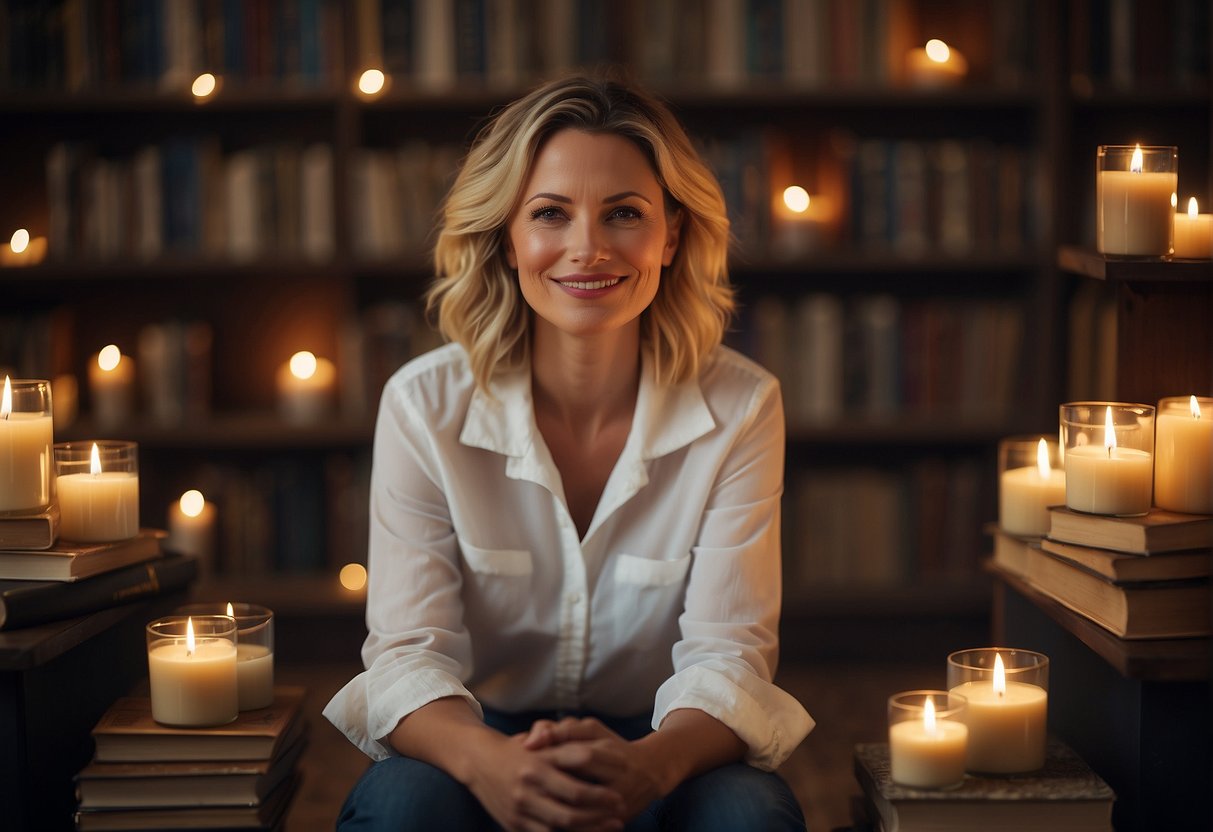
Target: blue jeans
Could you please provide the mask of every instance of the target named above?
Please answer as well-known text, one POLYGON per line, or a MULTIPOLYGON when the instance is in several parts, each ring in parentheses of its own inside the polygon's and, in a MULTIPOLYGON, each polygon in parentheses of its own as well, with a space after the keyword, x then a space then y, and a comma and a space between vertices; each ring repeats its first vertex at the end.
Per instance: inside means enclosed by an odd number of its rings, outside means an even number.
MULTIPOLYGON (((337 826, 340 832, 371 830, 382 832, 424 831, 475 832, 500 829, 468 789, 438 768, 411 758, 391 757, 373 764, 354 787, 341 810, 337 826)), ((627 832, 649 832, 683 830, 690 832, 781 832, 806 829, 797 800, 780 776, 737 763, 723 766, 686 781, 667 796, 652 803, 626 826, 627 832)), ((550 714, 511 715, 485 711, 486 723, 506 735, 527 730, 537 718, 556 718, 550 714)), ((598 716, 608 727, 627 739, 636 739, 650 731, 648 716, 620 719, 598 716)))

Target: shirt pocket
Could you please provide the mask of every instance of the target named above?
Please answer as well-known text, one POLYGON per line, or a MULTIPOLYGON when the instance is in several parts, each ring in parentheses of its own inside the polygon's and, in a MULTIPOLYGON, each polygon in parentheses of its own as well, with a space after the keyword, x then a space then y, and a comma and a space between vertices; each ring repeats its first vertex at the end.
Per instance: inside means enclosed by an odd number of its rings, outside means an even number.
POLYGON ((670 560, 654 559, 625 554, 616 555, 616 561, 613 573, 616 604, 613 613, 613 632, 617 644, 635 650, 666 652, 679 637, 678 619, 684 607, 685 595, 685 580, 691 561, 691 554, 670 560))
POLYGON ((640 586, 665 586, 681 582, 688 570, 691 559, 691 554, 672 560, 655 560, 627 554, 620 554, 617 559, 615 571, 616 583, 640 586))
POLYGON ((500 633, 520 628, 529 617, 527 613, 531 605, 533 564, 532 554, 529 550, 507 549, 488 549, 460 540, 460 547, 463 557, 463 597, 468 626, 474 630, 483 628, 500 633))

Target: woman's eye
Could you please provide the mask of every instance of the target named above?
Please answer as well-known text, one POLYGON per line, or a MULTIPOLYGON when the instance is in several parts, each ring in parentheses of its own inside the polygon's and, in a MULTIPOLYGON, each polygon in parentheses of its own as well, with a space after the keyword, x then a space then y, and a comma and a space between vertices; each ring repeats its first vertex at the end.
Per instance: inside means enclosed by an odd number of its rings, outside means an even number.
POLYGON ((611 212, 610 217, 614 219, 627 220, 633 220, 640 219, 643 215, 638 209, 628 206, 621 206, 616 208, 611 212))
POLYGON ((548 206, 546 207, 538 208, 531 212, 531 220, 548 221, 559 220, 562 216, 562 210, 554 206, 548 206))

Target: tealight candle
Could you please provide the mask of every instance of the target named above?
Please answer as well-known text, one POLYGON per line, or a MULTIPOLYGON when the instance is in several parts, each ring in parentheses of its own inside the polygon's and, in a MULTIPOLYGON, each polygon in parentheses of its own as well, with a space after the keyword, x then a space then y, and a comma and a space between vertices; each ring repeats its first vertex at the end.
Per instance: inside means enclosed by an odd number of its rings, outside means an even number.
POLYGON ((51 384, 44 380, 14 380, 5 375, 0 396, 0 513, 40 511, 51 503, 53 496, 52 456, 53 426, 51 384))
POLYGON ((943 788, 958 785, 964 778, 969 730, 964 723, 965 701, 959 694, 943 691, 907 691, 890 697, 888 706, 891 776, 894 782, 915 788, 943 788))
POLYGON ((315 423, 331 411, 335 384, 335 368, 332 362, 306 351, 301 351, 294 354, 289 361, 280 366, 276 380, 280 413, 288 421, 299 424, 315 423))
POLYGON ((1153 470, 1154 406, 1119 403, 1070 403, 1061 406, 1061 426, 1065 445, 1066 505, 1073 510, 1101 514, 1127 516, 1146 514, 1151 507, 1153 470))
POLYGON ((1035 652, 1002 648, 982 648, 955 652, 948 657, 948 691, 963 696, 966 704, 964 719, 969 731, 965 769, 972 772, 1003 774, 1028 772, 1040 769, 1046 761, 1048 658, 1035 652))
POLYGON ((121 540, 137 536, 139 529, 139 485, 136 443, 123 441, 100 441, 89 443, 59 443, 53 446, 60 517, 60 536, 67 540, 86 542, 101 542, 121 540))
POLYGON ((1058 442, 1040 437, 1011 437, 999 443, 999 524, 1003 531, 1016 535, 1042 537, 1048 533, 1050 522, 1048 507, 1065 503, 1065 474, 1061 467, 1058 442))
POLYGON ((173 726, 196 727, 218 726, 232 722, 238 715, 236 624, 230 616, 176 616, 151 622, 146 629, 147 651, 152 714, 154 721, 173 726))
POLYGON ((1135 147, 1101 145, 1097 152, 1097 248, 1100 253, 1117 256, 1158 257, 1172 254, 1174 205, 1172 199, 1177 187, 1178 152, 1175 147, 1135 147))
POLYGON ((1154 483, 1154 504, 1160 508, 1183 513, 1213 514, 1213 398, 1192 396, 1186 397, 1170 397, 1159 400, 1156 422, 1154 483))
POLYGON ((1213 259, 1213 214, 1199 214, 1196 197, 1190 197, 1186 212, 1175 212, 1174 217, 1174 256, 1178 258, 1197 259, 1213 259))
POLYGON ((134 361, 128 356, 124 356, 116 345, 110 344, 93 356, 89 363, 88 381, 92 414, 98 428, 106 429, 123 426, 129 418, 132 410, 134 383, 134 361))
POLYGON ((906 66, 908 77, 913 86, 924 88, 954 86, 962 82, 968 71, 967 59, 958 51, 939 39, 931 39, 924 46, 912 49, 907 53, 906 66))
POLYGON ((176 615, 223 615, 233 618, 236 624, 238 695, 240 712, 267 707, 274 702, 274 639, 273 612, 265 607, 252 603, 223 603, 198 603, 187 605, 176 610, 176 615))

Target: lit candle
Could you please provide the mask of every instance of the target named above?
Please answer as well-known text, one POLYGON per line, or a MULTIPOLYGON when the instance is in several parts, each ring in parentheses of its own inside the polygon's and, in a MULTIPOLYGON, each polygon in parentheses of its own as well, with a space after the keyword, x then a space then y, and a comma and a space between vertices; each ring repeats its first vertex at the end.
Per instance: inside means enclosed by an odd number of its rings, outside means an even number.
POLYGON ((956 785, 964 779, 969 730, 964 723, 950 719, 937 719, 933 696, 928 692, 924 697, 921 720, 907 719, 889 724, 891 776, 895 783, 918 788, 938 788, 956 785))
POLYGON ((1065 471, 1052 468, 1049 461, 1049 444, 1042 438, 1038 442, 1036 465, 1011 468, 1003 472, 1000 479, 999 502, 999 518, 1002 529, 1008 533, 1026 536, 1043 536, 1048 533, 1050 522, 1048 507, 1065 503, 1065 471))
POLYGON ((317 357, 309 351, 301 351, 294 354, 291 359, 280 367, 277 374, 277 387, 280 411, 287 421, 302 424, 313 423, 324 417, 331 410, 335 379, 335 368, 331 361, 317 357))
POLYGON ((1046 751, 1047 693, 1042 687, 1024 682, 1007 681, 1002 655, 996 653, 992 677, 988 680, 966 681, 952 688, 952 692, 962 695, 966 700, 965 721, 969 731, 966 768, 972 772, 997 773, 1017 773, 1037 770, 1044 765, 1046 751))
POLYGON ((1178 212, 1174 214, 1174 256, 1179 258, 1198 259, 1210 259, 1213 255, 1213 214, 1199 214, 1196 197, 1190 197, 1186 213, 1178 212))
POLYGON ((1154 502, 1159 508, 1184 513, 1213 514, 1213 398, 1199 398, 1193 395, 1186 400, 1178 397, 1160 400, 1156 422, 1154 485, 1154 502))
POLYGON ((21 228, 15 231, 7 245, 0 245, 0 266, 24 266, 35 265, 41 262, 45 257, 47 249, 47 239, 41 236, 32 237, 27 229, 21 228))
POLYGON ((110 344, 93 356, 89 363, 89 389, 93 416, 98 427, 103 429, 122 426, 127 420, 132 410, 134 375, 134 361, 128 356, 124 356, 116 345, 110 344))
MULTIPOLYGON (((55 460, 60 472, 57 478, 57 489, 61 515, 60 534, 64 539, 76 541, 101 542, 121 540, 136 536, 139 530, 138 481, 137 470, 103 470, 97 443, 92 443, 88 473, 66 473, 61 460, 55 460)), ((133 447, 133 443, 113 443, 117 445, 133 447)), ((61 444, 57 449, 67 447, 61 444)))
POLYGON ((206 500, 200 491, 192 489, 185 492, 169 509, 169 533, 165 546, 172 551, 196 556, 199 561, 199 578, 209 577, 214 567, 214 540, 216 511, 213 505, 206 500))
POLYGON ((960 52, 938 39, 931 39, 924 46, 911 49, 907 54, 907 71, 909 80, 913 86, 925 88, 953 86, 963 81, 968 69, 967 61, 960 52))
POLYGON ((829 214, 828 200, 819 196, 812 196, 801 186, 793 185, 784 189, 774 201, 771 208, 772 226, 772 248, 777 256, 788 259, 804 256, 821 246, 823 230, 829 214))
MULTIPOLYGON (((1097 173, 1097 224, 1098 250, 1105 254, 1135 256, 1163 256, 1171 253, 1175 211, 1172 198, 1177 186, 1176 171, 1146 171, 1143 150, 1138 144, 1133 152, 1127 169, 1100 169, 1097 173)), ((1116 157, 1104 152, 1100 164, 1115 164, 1116 157)), ((1152 154, 1160 149, 1151 149, 1152 154)))
POLYGON ((1067 448, 1065 456, 1066 494, 1066 505, 1073 510, 1107 515, 1136 515, 1148 513, 1151 503, 1153 462, 1151 453, 1139 449, 1119 447, 1110 404, 1106 411, 1103 446, 1083 445, 1067 448))
MULTIPOLYGON (((195 638, 193 620, 187 617, 185 638, 169 638, 153 636, 152 628, 158 621, 149 626, 148 660, 152 715, 157 722, 177 726, 200 727, 227 724, 238 716, 237 673, 237 648, 231 637, 224 637, 218 628, 214 634, 195 638)), ((228 633, 235 632, 232 623, 228 633)))
POLYGON ((273 703, 274 658, 273 653, 273 613, 266 608, 249 604, 239 604, 239 615, 230 602, 226 606, 226 614, 235 619, 237 627, 237 659, 239 710, 244 711, 267 707, 273 703))
POLYGON ((53 425, 49 383, 44 381, 17 381, 19 406, 15 400, 12 380, 6 374, 0 396, 0 512, 36 511, 51 504, 53 425), (38 409, 30 411, 26 407, 38 409))

